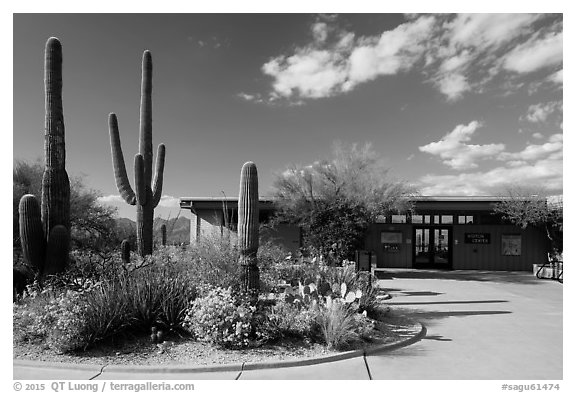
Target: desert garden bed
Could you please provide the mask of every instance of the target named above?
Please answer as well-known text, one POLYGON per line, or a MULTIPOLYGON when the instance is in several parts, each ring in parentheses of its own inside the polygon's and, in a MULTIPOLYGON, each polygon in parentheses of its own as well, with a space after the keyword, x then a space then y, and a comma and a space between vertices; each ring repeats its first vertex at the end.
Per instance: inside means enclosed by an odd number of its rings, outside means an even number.
MULTIPOLYGON (((278 342, 254 348, 242 349, 225 349, 207 343, 195 341, 187 338, 170 337, 166 345, 156 344, 151 343, 148 335, 132 338, 116 344, 104 344, 98 347, 75 353, 58 353, 45 346, 29 343, 22 343, 15 345, 13 351, 14 359, 81 364, 136 365, 152 366, 157 365, 189 365, 200 366, 298 360, 334 355, 343 352, 335 349, 329 349, 323 344, 297 339, 284 339, 278 342)), ((381 344, 391 344, 403 341, 419 332, 421 326, 404 317, 396 317, 388 316, 380 326, 381 331, 374 335, 374 341, 349 349, 357 349, 361 347, 369 348, 381 344)))
POLYGON ((186 250, 174 247, 161 249, 145 259, 135 258, 128 266, 117 257, 95 263, 93 256, 74 254, 74 264, 65 275, 31 286, 14 304, 14 359, 20 359, 92 364, 141 365, 177 364, 198 365, 253 363, 321 357, 345 351, 402 341, 418 332, 420 326, 405 317, 392 315, 380 300, 385 294, 373 286, 369 274, 356 272, 352 263, 337 267, 286 258, 284 251, 271 247, 261 247, 259 256, 261 287, 259 297, 238 292, 239 275, 235 249, 228 243, 218 240, 186 250))

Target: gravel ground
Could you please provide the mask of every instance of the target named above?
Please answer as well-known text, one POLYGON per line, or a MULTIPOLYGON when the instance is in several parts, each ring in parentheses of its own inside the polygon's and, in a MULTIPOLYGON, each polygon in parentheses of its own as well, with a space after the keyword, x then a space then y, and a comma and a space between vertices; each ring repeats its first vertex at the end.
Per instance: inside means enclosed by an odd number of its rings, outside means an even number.
MULTIPOLYGON (((231 364, 303 359, 323 356, 339 353, 334 350, 328 350, 324 345, 293 340, 284 340, 273 345, 267 345, 257 348, 238 350, 231 350, 223 349, 207 344, 177 337, 170 337, 168 342, 163 346, 151 343, 149 337, 139 337, 117 346, 103 346, 76 354, 59 354, 47 348, 29 343, 14 345, 13 350, 13 359, 20 359, 72 363, 120 365, 198 365, 231 364)), ((410 320, 400 316, 387 316, 384 322, 378 322, 378 333, 374 335, 372 343, 363 346, 397 342, 419 331, 419 326, 410 320)))

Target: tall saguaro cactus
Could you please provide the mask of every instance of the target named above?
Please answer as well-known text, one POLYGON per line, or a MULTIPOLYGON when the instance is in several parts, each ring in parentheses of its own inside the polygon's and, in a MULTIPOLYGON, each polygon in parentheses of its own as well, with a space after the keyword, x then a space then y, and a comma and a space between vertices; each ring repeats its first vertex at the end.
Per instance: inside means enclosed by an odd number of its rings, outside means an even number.
POLYGON ((130 205, 137 205, 137 246, 139 255, 143 256, 152 254, 153 244, 153 213, 160 200, 162 191, 165 154, 165 144, 160 144, 157 151, 155 176, 152 186, 152 163, 153 159, 152 148, 152 61, 150 51, 144 51, 142 61, 142 74, 140 112, 140 128, 139 153, 135 155, 134 161, 135 183, 135 191, 131 186, 126 171, 121 145, 116 114, 112 113, 109 116, 109 128, 114 172, 117 187, 123 199, 130 205))
POLYGON ((70 187, 69 180, 65 167, 65 136, 62 97, 62 47, 60 41, 52 36, 46 43, 45 50, 45 142, 44 146, 45 158, 45 166, 42 183, 41 207, 34 195, 29 194, 22 197, 19 206, 19 220, 21 241, 24 258, 31 266, 35 268, 40 276, 61 272, 65 269, 68 257, 69 246, 70 214, 70 187))
POLYGON ((259 289, 259 269, 257 265, 257 255, 259 244, 259 212, 258 177, 256 165, 252 162, 246 162, 242 168, 240 180, 240 185, 238 207, 238 248, 240 253, 239 262, 242 268, 242 289, 246 291, 253 291, 257 292, 259 289))

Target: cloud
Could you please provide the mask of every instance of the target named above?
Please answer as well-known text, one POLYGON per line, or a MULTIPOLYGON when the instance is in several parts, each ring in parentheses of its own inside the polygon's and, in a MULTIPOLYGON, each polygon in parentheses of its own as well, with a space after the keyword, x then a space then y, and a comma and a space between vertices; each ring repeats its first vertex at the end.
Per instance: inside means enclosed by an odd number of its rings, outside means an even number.
POLYGON ((264 73, 274 77, 275 81, 273 86, 276 93, 283 97, 291 97, 295 91, 300 97, 311 98, 317 98, 329 96, 341 89, 346 79, 346 74, 344 68, 339 65, 340 59, 340 54, 324 50, 304 49, 292 56, 277 58, 270 61, 263 66, 264 73))
POLYGON ((410 69, 423 53, 425 39, 429 34, 434 21, 434 17, 422 17, 411 22, 403 24, 392 30, 383 32, 379 37, 372 37, 355 40, 354 34, 346 31, 328 27, 325 22, 312 24, 313 42, 306 46, 297 48, 293 55, 283 55, 272 58, 262 66, 263 73, 273 78, 273 93, 285 98, 296 96, 307 98, 322 98, 349 91, 358 85, 382 75, 390 75, 410 69), (331 40, 327 37, 330 33, 335 37, 331 40))
POLYGON ((563 57, 563 32, 551 33, 544 37, 532 39, 522 44, 510 52, 504 59, 503 66, 508 70, 514 71, 518 73, 526 73, 533 72, 545 67, 552 66, 556 66, 562 63, 563 57))
POLYGON ((471 90, 471 87, 466 78, 466 77, 460 74, 452 73, 454 74, 446 74, 436 81, 436 84, 441 92, 451 101, 457 100, 459 98, 467 91, 471 90))
MULTIPOLYGON (((167 195, 163 195, 160 200, 158 206, 163 207, 171 208, 180 206, 179 202, 179 198, 167 195)), ((98 202, 112 205, 125 204, 125 202, 120 195, 108 195, 97 198, 98 202)))
POLYGON ((533 104, 535 105, 530 105, 528 111, 526 115, 520 118, 520 120, 526 120, 533 123, 544 123, 552 115, 558 112, 563 112, 563 105, 561 101, 552 101, 552 102, 533 104))
POLYGON ((175 208, 180 206, 180 200, 179 198, 167 195, 163 195, 160 200, 158 206, 162 207, 171 208, 175 208))
POLYGON ((125 203, 123 199, 120 195, 109 195, 105 196, 97 197, 97 201, 100 203, 115 205, 122 203, 125 203))
POLYGON ((393 75, 399 72, 409 70, 422 56, 426 50, 425 39, 432 33, 435 17, 428 16, 419 18, 411 22, 402 24, 392 30, 383 32, 377 41, 373 40, 366 40, 366 44, 358 46, 351 53, 349 59, 349 79, 352 85, 370 80, 382 75, 393 75))
POLYGON ((563 69, 560 70, 550 75, 547 79, 549 81, 556 84, 562 85, 563 83, 563 69))
POLYGON ((499 160, 514 160, 531 161, 548 158, 547 157, 555 159, 562 159, 563 141, 563 135, 561 133, 552 135, 546 143, 538 145, 536 144, 528 144, 522 151, 514 153, 504 152, 499 156, 499 160))
POLYGON ((472 136, 481 125, 478 121, 473 121, 466 125, 459 125, 452 131, 448 133, 439 141, 430 143, 419 147, 419 150, 439 157, 443 159, 443 163, 454 169, 461 170, 472 169, 478 167, 477 161, 496 157, 500 153, 504 151, 506 145, 500 144, 474 145, 465 143, 470 141, 472 136))
POLYGON ((512 14, 493 13, 489 14, 459 14, 447 25, 451 40, 455 44, 466 46, 472 46, 484 50, 490 47, 496 46, 512 40, 524 33, 529 25, 539 18, 539 15, 529 14, 512 14))
MULTIPOLYGON (((528 144, 523 150, 516 152, 510 152, 504 151, 505 145, 492 145, 499 147, 481 158, 491 157, 494 161, 502 163, 495 168, 484 171, 465 172, 451 175, 441 175, 429 174, 419 179, 421 191, 424 195, 495 195, 501 192, 511 184, 537 184, 552 192, 561 192, 563 185, 562 181, 563 167, 563 135, 559 133, 550 136, 547 141, 541 144, 528 144)), ((441 156, 445 154, 448 159, 445 163, 455 169, 468 169, 479 167, 471 165, 454 165, 453 160, 458 161, 470 145, 463 143, 468 141, 478 126, 473 122, 466 126, 460 125, 440 141, 428 145, 427 152, 441 156)))
POLYGON ((423 195, 498 195, 512 184, 536 184, 545 189, 552 192, 561 192, 563 187, 562 180, 562 159, 549 158, 530 163, 523 163, 519 165, 501 166, 491 170, 483 172, 462 173, 455 175, 426 175, 420 179, 421 191, 423 195))
MULTIPOLYGON (((452 15, 439 14, 435 15, 405 15, 406 22, 374 36, 358 36, 339 27, 337 18, 321 18, 310 26, 311 43, 293 49, 293 53, 277 55, 261 66, 262 72, 272 78, 272 89, 267 99, 318 99, 345 93, 380 77, 413 71, 423 76, 423 80, 433 86, 450 101, 458 100, 467 92, 480 92, 497 77, 502 75, 496 87, 502 89, 518 89, 525 84, 514 82, 513 75, 529 73, 547 67, 557 67, 562 61, 562 31, 556 31, 563 25, 558 16, 547 17, 546 23, 539 23, 548 16, 540 14, 466 14, 452 15)), ((562 72, 549 76, 556 84, 561 82, 562 72)))

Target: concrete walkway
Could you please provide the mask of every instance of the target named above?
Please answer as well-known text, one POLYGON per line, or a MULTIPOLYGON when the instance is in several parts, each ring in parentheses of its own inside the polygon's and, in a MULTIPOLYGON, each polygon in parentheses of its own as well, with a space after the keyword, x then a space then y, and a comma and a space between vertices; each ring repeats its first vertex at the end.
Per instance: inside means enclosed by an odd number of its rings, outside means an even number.
POLYGON ((559 380, 563 379, 562 304, 562 284, 554 281, 537 279, 528 273, 461 271, 444 272, 413 270, 387 270, 378 282, 379 287, 388 289, 393 296, 388 302, 394 312, 412 316, 426 326, 427 334, 423 340, 409 346, 391 351, 346 359, 335 362, 285 368, 262 368, 254 369, 249 366, 231 366, 218 370, 213 367, 194 369, 185 366, 161 369, 147 368, 127 368, 103 365, 89 366, 73 366, 46 364, 40 366, 33 362, 14 362, 14 379, 93 379, 98 380, 151 379, 222 380, 230 379, 263 380, 283 379, 290 380, 354 379, 411 380, 467 380, 471 379, 492 380, 559 380))

